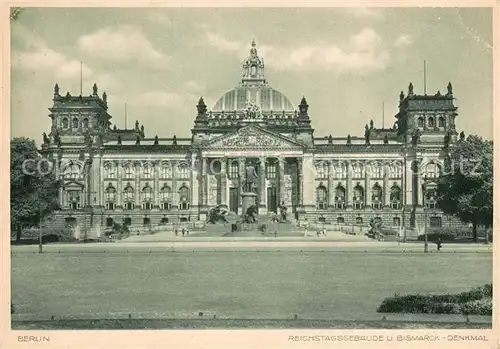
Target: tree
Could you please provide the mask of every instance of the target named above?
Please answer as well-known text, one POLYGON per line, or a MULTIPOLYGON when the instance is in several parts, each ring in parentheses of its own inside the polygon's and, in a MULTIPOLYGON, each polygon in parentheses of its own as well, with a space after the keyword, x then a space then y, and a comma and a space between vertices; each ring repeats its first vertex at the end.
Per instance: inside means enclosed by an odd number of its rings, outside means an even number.
POLYGON ((59 208, 58 197, 58 193, 60 185, 55 173, 50 167, 50 163, 43 158, 37 149, 34 141, 27 138, 14 138, 11 143, 10 181, 11 191, 10 195, 11 215, 11 236, 15 234, 17 242, 21 239, 23 228, 37 226, 41 220, 51 215, 55 210, 59 208))
POLYGON ((473 240, 477 241, 477 225, 492 226, 493 216, 493 141, 483 140, 480 136, 471 135, 464 139, 457 141, 446 159, 443 173, 438 182, 437 193, 437 203, 444 213, 454 215, 465 222, 472 223, 473 229, 473 240))

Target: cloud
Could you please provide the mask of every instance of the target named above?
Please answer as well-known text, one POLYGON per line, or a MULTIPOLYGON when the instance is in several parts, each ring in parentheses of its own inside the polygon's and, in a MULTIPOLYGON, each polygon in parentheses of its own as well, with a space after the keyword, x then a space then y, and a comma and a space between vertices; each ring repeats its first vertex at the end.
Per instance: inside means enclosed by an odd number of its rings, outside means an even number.
POLYGON ((382 9, 378 8, 356 7, 350 7, 348 8, 342 8, 342 10, 348 14, 354 16, 354 17, 375 18, 373 19, 381 18, 383 14, 382 9))
POLYGON ((36 49, 27 51, 19 51, 13 52, 12 63, 14 67, 33 71, 52 72, 57 79, 72 79, 79 78, 80 74, 84 77, 88 77, 93 74, 92 70, 86 65, 75 59, 72 59, 63 53, 54 51, 54 50, 41 44, 38 44, 36 49))
POLYGON ((359 33, 355 35, 351 36, 350 41, 352 46, 354 50, 367 51, 374 50, 381 46, 382 42, 382 38, 371 28, 365 28, 359 33))
POLYGON ((220 50, 221 51, 240 51, 242 46, 240 42, 227 39, 217 34, 210 32, 206 33, 208 41, 208 44, 220 50))
POLYGON ((409 35, 401 35, 395 40, 394 45, 398 47, 405 46, 409 45, 413 43, 413 40, 411 36, 409 35))
POLYGON ((157 90, 143 93, 139 95, 132 100, 133 105, 153 107, 178 107, 183 105, 184 99, 181 95, 174 93, 157 90))
POLYGON ((128 62, 135 61, 143 63, 151 67, 160 69, 166 67, 166 61, 167 57, 155 49, 151 43, 143 34, 139 28, 129 27, 121 27, 113 28, 109 27, 100 29, 93 33, 82 36, 78 39, 78 46, 81 51, 93 57, 118 62, 128 62))
POLYGON ((156 11, 151 11, 147 14, 146 18, 150 23, 159 24, 168 26, 172 25, 172 21, 171 18, 163 13, 156 11))

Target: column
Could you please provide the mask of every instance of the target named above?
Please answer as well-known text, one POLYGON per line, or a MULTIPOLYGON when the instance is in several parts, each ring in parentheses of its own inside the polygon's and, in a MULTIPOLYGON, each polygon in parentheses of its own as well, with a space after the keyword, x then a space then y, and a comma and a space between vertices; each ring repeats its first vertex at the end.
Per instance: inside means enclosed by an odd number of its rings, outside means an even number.
POLYGON ((302 165, 303 177, 303 205, 310 208, 314 208, 316 203, 316 197, 315 178, 316 176, 315 171, 313 154, 304 154, 302 165))
POLYGON ((178 208, 179 201, 178 195, 177 180, 176 181, 177 174, 177 163, 176 159, 171 161, 172 171, 172 208, 178 208))
POLYGON ((365 208, 371 207, 371 185, 370 181, 371 173, 371 167, 369 162, 365 160, 364 165, 365 186, 364 184, 365 189, 365 197, 364 195, 365 201, 365 208))
POLYGON ((241 195, 243 192, 243 188, 245 172, 245 159, 240 157, 239 159, 238 157, 239 171, 239 188, 240 186, 239 195, 239 206, 243 205, 242 204, 242 199, 241 195))
POLYGON ((94 155, 91 172, 91 191, 93 195, 91 195, 91 200, 90 204, 94 206, 102 206, 101 197, 101 190, 102 192, 101 186, 103 182, 101 175, 102 166, 101 159, 100 155, 94 155))
POLYGON ((220 187, 221 193, 220 192, 221 201, 221 205, 223 206, 227 206, 227 200, 226 202, 227 194, 227 177, 226 172, 227 162, 227 158, 222 158, 221 163, 220 183, 220 187))
POLYGON ((390 193, 389 174, 389 168, 388 163, 384 162, 383 165, 383 193, 384 191, 383 203, 384 207, 388 207, 390 204, 390 193))
POLYGON ((199 178, 199 184, 200 188, 199 193, 200 191, 200 206, 205 207, 206 207, 207 204, 205 190, 207 186, 207 159, 203 157, 200 158, 201 164, 201 166, 199 178))
POLYGON ((154 180, 153 184, 154 196, 154 208, 158 208, 159 206, 159 198, 160 194, 159 189, 159 176, 160 162, 158 161, 157 160, 154 164, 154 170, 153 168, 154 174, 154 180))
POLYGON ((404 182, 405 180, 404 189, 404 196, 405 200, 404 204, 408 206, 412 206, 412 180, 413 176, 411 167, 412 163, 411 159, 407 159, 405 165, 404 182))
POLYGON ((279 205, 281 205, 285 200, 285 184, 284 180, 285 174, 285 165, 286 159, 279 156, 278 161, 278 165, 279 185, 279 205))
POLYGON ((266 208, 267 206, 267 201, 266 174, 266 158, 264 157, 260 157, 259 162, 260 169, 259 172, 259 178, 260 182, 259 186, 260 192, 260 207, 262 208, 266 208))
POLYGON ((297 183, 298 187, 297 204, 299 206, 303 206, 303 162, 302 158, 297 158, 297 183))
POLYGON ((84 164, 84 181, 85 185, 84 192, 85 193, 84 198, 84 202, 80 204, 83 206, 90 206, 92 203, 92 159, 86 157, 84 164))
POLYGON ((334 206, 335 198, 334 177, 334 166, 333 161, 328 161, 328 203, 329 207, 333 207, 334 206))
POLYGON ((200 165, 201 165, 196 155, 193 154, 191 158, 191 196, 190 194, 191 200, 191 205, 194 206, 198 207, 201 205, 200 198, 200 185, 198 178, 200 178, 199 174, 200 172, 200 165))
MULTIPOLYGON (((413 171, 414 181, 414 185, 413 189, 414 197, 413 202, 418 206, 423 206, 423 196, 421 193, 423 186, 423 179, 421 175, 421 171, 413 171)), ((420 169, 421 160, 419 163, 419 167, 420 169)))
POLYGON ((114 164, 117 166, 117 206, 121 208, 123 208, 123 202, 122 204, 123 196, 123 191, 122 174, 123 174, 121 165, 119 162, 114 164))
POLYGON ((63 196, 64 191, 62 187, 59 188, 59 194, 58 192, 59 198, 59 203, 61 206, 61 208, 66 208, 63 198, 64 194, 63 196))
POLYGON ((345 201, 346 208, 348 207, 352 207, 353 188, 352 173, 353 170, 351 161, 346 161, 346 200, 345 198, 346 202, 345 201))
POLYGON ((100 207, 104 207, 104 192, 106 187, 104 183, 104 170, 102 157, 103 157, 101 153, 99 161, 100 161, 100 163, 99 170, 100 178, 97 188, 98 186, 99 194, 99 201, 98 203, 100 207))
POLYGON ((140 199, 140 193, 142 188, 140 188, 140 180, 139 182, 140 175, 139 166, 138 168, 137 163, 134 164, 135 184, 135 208, 140 208, 142 207, 140 199))

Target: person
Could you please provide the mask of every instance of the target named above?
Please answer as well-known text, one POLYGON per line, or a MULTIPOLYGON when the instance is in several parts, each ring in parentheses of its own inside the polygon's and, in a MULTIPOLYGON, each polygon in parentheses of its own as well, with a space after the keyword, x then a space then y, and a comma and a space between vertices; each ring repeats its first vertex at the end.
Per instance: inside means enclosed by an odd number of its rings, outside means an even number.
POLYGON ((176 228, 174 231, 176 238, 178 235, 178 231, 176 228))
POLYGON ((184 238, 185 234, 185 229, 183 226, 182 231, 182 235, 184 238))
POLYGON ((274 232, 274 236, 276 239, 277 235, 277 231, 275 227, 274 232))
POLYGON ((186 228, 186 236, 189 236, 189 232, 186 228))
POLYGON ((443 247, 442 246, 441 238, 438 238, 436 243, 437 247, 437 251, 441 251, 439 250, 443 247))

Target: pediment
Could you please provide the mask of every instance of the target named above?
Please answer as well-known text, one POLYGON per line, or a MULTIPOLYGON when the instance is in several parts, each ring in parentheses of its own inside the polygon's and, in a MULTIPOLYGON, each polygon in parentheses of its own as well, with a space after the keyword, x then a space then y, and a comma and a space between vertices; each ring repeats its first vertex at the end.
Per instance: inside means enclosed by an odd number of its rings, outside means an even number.
POLYGON ((294 140, 276 133, 264 129, 253 125, 244 127, 233 133, 227 134, 214 139, 208 142, 207 147, 210 148, 225 148, 258 149, 278 148, 295 149, 302 148, 302 145, 294 140))
POLYGON ((85 186, 81 183, 73 179, 69 179, 69 180, 64 181, 63 188, 66 190, 82 190, 84 187, 85 186))

